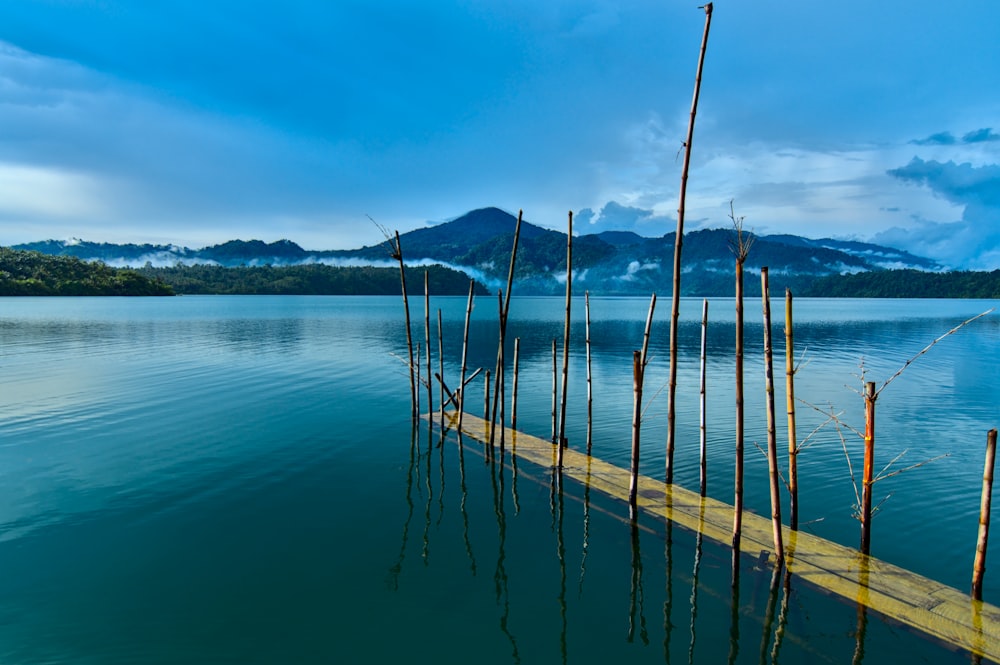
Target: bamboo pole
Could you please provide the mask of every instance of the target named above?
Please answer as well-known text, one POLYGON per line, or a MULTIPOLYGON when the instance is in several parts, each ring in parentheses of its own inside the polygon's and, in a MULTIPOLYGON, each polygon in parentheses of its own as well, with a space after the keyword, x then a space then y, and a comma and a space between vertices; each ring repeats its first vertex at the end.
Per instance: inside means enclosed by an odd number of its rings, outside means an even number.
POLYGON ((590 310, 589 291, 585 291, 585 339, 586 361, 587 404, 587 431, 586 438, 587 454, 590 455, 592 450, 592 379, 591 356, 590 319, 590 310))
POLYGON ((643 382, 643 368, 640 350, 634 350, 633 355, 633 396, 634 402, 633 409, 629 495, 629 504, 633 514, 637 504, 637 492, 640 446, 641 405, 643 382))
MULTIPOLYGON (((421 383, 421 360, 420 355, 421 353, 419 343, 416 350, 416 380, 418 387, 421 383)), ((418 414, 420 411, 420 399, 419 390, 415 392, 416 398, 415 407, 418 414)))
POLYGON ((642 406, 642 397, 645 368, 648 362, 648 346, 656 298, 656 293, 652 294, 645 327, 641 351, 634 351, 633 358, 633 385, 634 401, 632 431, 632 441, 630 475, 630 489, 629 494, 630 510, 634 518, 636 510, 637 490, 639 466, 642 406))
POLYGON ((771 318, 767 267, 762 267, 761 272, 764 336, 765 372, 768 460, 772 514, 772 523, 776 562, 776 569, 781 567, 784 561, 784 551, 782 538, 781 523, 780 482, 777 462, 773 374, 773 357, 771 331, 771 318))
POLYGON ((553 338, 552 343, 552 443, 556 444, 558 441, 557 437, 558 433, 557 424, 557 408, 558 404, 557 393, 558 384, 557 353, 556 338, 553 338))
POLYGON ((484 420, 487 424, 489 422, 490 408, 490 376, 491 378, 490 370, 487 369, 485 373, 484 400, 484 420))
POLYGON ((440 382, 439 397, 441 424, 442 432, 444 428, 444 412, 445 408, 444 387, 444 363, 443 340, 442 312, 440 308, 437 311, 438 341, 439 359, 439 373, 441 378, 440 382))
POLYGON ((571 318, 572 268, 572 229, 573 213, 569 210, 568 219, 567 245, 566 288, 565 321, 563 347, 561 399, 559 431, 559 445, 557 453, 557 466, 561 469, 563 461, 563 450, 568 444, 565 427, 566 423, 567 398, 568 390, 568 373, 571 318))
POLYGON ((734 562, 740 551, 744 494, 744 365, 743 361, 744 343, 744 291, 743 268, 749 249, 749 243, 745 242, 742 232, 742 217, 738 223, 733 211, 732 216, 737 233, 735 271, 735 427, 734 511, 732 546, 734 554, 734 562))
POLYGON ((498 404, 502 406, 502 399, 500 393, 505 371, 504 369, 505 361, 504 357, 507 319, 508 318, 518 245, 523 212, 519 210, 515 228, 514 236, 505 294, 501 307, 499 325, 500 329, 494 391, 494 402, 490 431, 490 443, 493 444, 493 434, 496 421, 498 404))
POLYGON ((519 359, 520 339, 518 336, 514 341, 513 372, 513 380, 511 404, 511 426, 512 430, 516 430, 517 424, 517 398, 519 371, 519 359))
POLYGON ((703 66, 712 15, 713 6, 710 1, 704 7, 706 19, 699 57, 689 122, 685 144, 685 153, 680 184, 677 228, 675 237, 672 304, 670 336, 670 363, 668 393, 668 423, 666 461, 666 484, 673 484, 673 457, 675 445, 675 403, 677 368, 678 327, 680 302, 681 256, 687 184, 696 113, 700 90, 703 66))
POLYGON ((977 601, 982 601, 982 594, 983 578, 985 573, 987 549, 990 521, 992 485, 994 472, 997 437, 997 429, 993 428, 987 433, 987 444, 983 480, 979 526, 972 584, 972 598, 977 601))
POLYGON ((419 413, 417 390, 417 384, 415 380, 415 372, 413 348, 407 290, 406 288, 405 269, 399 232, 395 231, 395 244, 392 249, 392 257, 397 259, 399 263, 402 294, 404 306, 409 368, 409 374, 411 394, 411 417, 416 418, 419 413))
POLYGON ((865 432, 864 441, 865 447, 862 492, 862 504, 860 508, 861 528, 861 552, 866 555, 870 555, 872 504, 873 464, 875 435, 875 403, 877 396, 874 382, 867 382, 865 388, 865 432))
POLYGON ((700 496, 705 497, 707 490, 707 446, 706 379, 706 361, 708 310, 709 302, 706 297, 703 301, 701 335, 700 372, 700 496))
POLYGON ((798 499, 797 464, 797 443, 795 409, 794 392, 794 376, 795 372, 794 357, 793 316, 793 295, 790 289, 786 288, 785 307, 785 339, 786 361, 786 402, 788 433, 788 466, 789 470, 788 487, 790 496, 789 515, 790 528, 794 531, 798 529, 798 514, 799 508, 798 499))
POLYGON ((474 290, 474 280, 470 280, 469 292, 464 327, 461 368, 461 376, 459 390, 460 399, 459 400, 458 430, 461 431, 463 419, 464 411, 465 394, 468 344, 470 320, 473 306, 474 290))
POLYGON ((426 362, 427 392, 427 406, 429 417, 433 410, 432 405, 432 387, 430 379, 432 373, 431 366, 432 361, 431 352, 430 319, 429 296, 429 273, 425 269, 424 278, 424 293, 425 315, 425 328, 426 362))

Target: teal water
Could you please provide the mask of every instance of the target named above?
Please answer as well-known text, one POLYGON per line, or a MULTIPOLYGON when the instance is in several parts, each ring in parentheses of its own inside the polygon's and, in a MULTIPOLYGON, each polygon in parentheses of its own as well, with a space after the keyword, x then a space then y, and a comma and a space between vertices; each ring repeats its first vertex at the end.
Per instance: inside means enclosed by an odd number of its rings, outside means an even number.
MULTIPOLYGON (((745 554, 734 596, 729 550, 644 516, 634 531, 621 504, 571 482, 554 492, 549 468, 486 462, 478 445, 411 424, 400 298, 186 297, 171 299, 0 299, 0 661, 24 663, 144 663, 609 662, 967 662, 969 658, 870 613, 860 623, 856 607, 791 579, 788 588, 745 554)), ((889 495, 874 523, 873 554, 963 590, 968 587, 975 545, 985 432, 1000 421, 1000 316, 993 314, 946 338, 908 368, 878 399, 877 469, 908 448, 897 469, 947 452, 951 456, 877 483, 876 500, 889 495)), ((860 361, 871 380, 884 381, 936 336, 996 303, 980 301, 796 301, 796 348, 803 359, 795 394, 861 428, 860 361)), ((627 466, 631 415, 631 351, 640 345, 648 300, 596 298, 591 302, 595 398, 594 455, 627 466)), ((851 513, 854 494, 839 435, 828 425, 800 457, 801 519, 812 532, 853 547, 859 532, 851 513)), ((519 428, 544 437, 551 429, 551 338, 562 336, 562 299, 515 299, 509 328, 521 341, 519 428)), ((731 503, 733 301, 714 298, 709 312, 709 495, 731 503)), ((701 300, 683 301, 676 481, 691 489, 698 484, 698 352, 701 300)), ((760 301, 747 300, 747 507, 767 514, 766 461, 751 442, 765 443, 760 301)), ((642 471, 657 478, 663 474, 666 398, 652 395, 667 379, 669 304, 661 301, 653 331, 642 471)), ((572 447, 585 445, 583 300, 575 300, 567 432, 572 447)), ((458 376, 465 298, 432 298, 432 320, 443 309, 446 377, 458 376)), ((496 302, 479 297, 473 316, 471 367, 495 362, 496 302)), ((773 305, 779 436, 784 441, 782 307, 773 305)), ((825 419, 817 411, 799 405, 799 440, 825 419)), ((987 569, 985 598, 1000 602, 1000 580, 987 569)), ((856 469, 860 464, 860 440, 847 433, 856 469)), ((414 316, 423 317, 422 300, 412 299, 414 316)), ((423 341, 423 320, 413 330, 423 341)))

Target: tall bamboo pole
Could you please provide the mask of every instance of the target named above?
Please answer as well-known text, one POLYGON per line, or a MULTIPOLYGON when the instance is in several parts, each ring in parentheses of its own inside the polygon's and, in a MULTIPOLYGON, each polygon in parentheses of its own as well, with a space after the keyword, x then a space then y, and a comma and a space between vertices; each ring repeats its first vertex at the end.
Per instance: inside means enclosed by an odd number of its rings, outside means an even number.
POLYGON ((703 301, 701 335, 700 377, 700 496, 706 496, 707 486, 707 439, 706 386, 707 381, 706 366, 708 311, 709 302, 707 298, 703 301))
POLYGON ((460 397, 459 404, 458 429, 461 433, 464 411, 464 406, 466 390, 466 379, 468 342, 471 313, 473 305, 474 289, 475 280, 470 280, 469 292, 464 327, 460 384, 458 389, 460 397))
POLYGON ((557 345, 556 338, 553 338, 552 343, 552 444, 558 443, 558 422, 557 418, 558 398, 557 394, 558 384, 557 349, 557 345))
POLYGON ((568 372, 570 337, 571 319, 572 271, 572 229, 573 213, 569 210, 568 217, 567 247, 566 288, 565 321, 564 331, 562 369, 561 399, 559 433, 559 445, 557 455, 557 466, 561 469, 563 460, 563 450, 568 443, 565 431, 568 387, 568 372))
POLYGON ((630 490, 629 494, 630 510, 634 520, 635 514, 639 466, 642 406, 642 397, 645 368, 648 362, 648 347, 652 322, 656 300, 655 292, 651 297, 643 338, 642 351, 634 351, 633 358, 633 385, 634 401, 632 431, 632 441, 630 475, 630 490))
POLYGON ((443 432, 444 426, 444 412, 445 408, 444 387, 444 363, 443 340, 442 312, 440 308, 437 311, 438 343, 439 357, 439 374, 440 378, 439 385, 439 399, 441 422, 443 432))
POLYGON ((415 378, 415 370, 412 338, 405 273, 405 269, 399 232, 395 231, 395 242, 392 249, 392 257, 397 259, 399 263, 401 282, 401 287, 404 307, 408 355, 409 376, 411 392, 411 417, 416 418, 419 412, 417 393, 417 384, 415 378))
POLYGON ((587 433, 586 438, 587 454, 590 455, 592 450, 592 380, 591 357, 590 318, 590 310, 589 291, 585 291, 585 339, 586 361, 587 404, 587 433))
POLYGON ((786 402, 788 433, 788 466, 789 470, 788 485, 790 497, 789 517, 790 527, 793 531, 798 529, 798 515, 799 507, 798 503, 797 462, 797 443, 794 392, 794 376, 795 372, 794 357, 793 318, 793 295, 790 289, 786 288, 785 309, 785 339, 786 361, 786 402))
POLYGON ((637 491, 640 449, 641 407, 643 380, 643 368, 640 351, 636 349, 633 353, 633 411, 630 468, 629 503, 633 516, 637 500, 637 491))
POLYGON ((977 544, 974 566, 972 585, 972 596, 974 600, 982 601, 982 594, 983 579, 985 572, 988 538, 990 522, 992 484, 994 472, 997 438, 997 429, 994 428, 988 432, 981 501, 981 506, 977 544))
POLYGON ((767 267, 762 267, 761 273, 764 332, 765 376, 768 460, 772 514, 772 524, 776 561, 776 569, 782 566, 784 559, 784 553, 781 524, 780 482, 777 463, 773 371, 773 357, 771 333, 771 318, 767 267))
POLYGON ((432 403, 432 385, 430 379, 432 375, 432 369, 430 325, 429 290, 429 273, 425 269, 424 279, 425 328, 426 360, 427 394, 427 406, 429 417, 433 410, 432 403))
POLYGON ((486 370, 484 388, 484 417, 485 425, 489 428, 490 406, 490 376, 491 378, 490 370, 486 370))
POLYGON ((675 237, 672 306, 670 337, 670 363, 668 393, 668 423, 666 461, 666 484, 673 484, 673 457, 675 445, 675 402, 677 367, 678 327, 680 302, 681 256, 687 184, 697 105, 700 91, 701 79, 711 20, 713 6, 710 1, 704 7, 706 19, 699 57, 695 85, 685 146, 685 153, 680 184, 677 228, 675 237))
POLYGON ((507 281, 506 290, 501 308, 499 325, 500 329, 494 392, 494 403, 490 431, 490 443, 493 444, 493 433, 496 421, 498 404, 501 404, 502 400, 500 393, 504 375, 504 358, 506 331, 516 260, 521 224, 523 216, 523 210, 519 210, 515 228, 507 281))
POLYGON ((734 514, 732 548, 734 555, 734 570, 738 571, 736 559, 740 550, 741 542, 744 485, 744 383, 743 379, 744 369, 743 359, 744 343, 744 291, 743 268, 753 240, 748 236, 744 236, 742 226, 743 217, 736 218, 731 201, 731 215, 736 233, 736 237, 733 249, 735 257, 735 428, 734 514))
POLYGON ((516 431, 517 423, 517 399, 519 371, 519 359, 520 337, 515 337, 514 342, 513 371, 513 380, 511 404, 511 429, 516 431))
POLYGON ((864 441, 865 447, 862 492, 862 504, 860 508, 861 526, 861 552, 866 555, 870 554, 872 506, 873 463, 875 436, 875 403, 877 396, 874 382, 867 382, 865 388, 865 434, 864 441))

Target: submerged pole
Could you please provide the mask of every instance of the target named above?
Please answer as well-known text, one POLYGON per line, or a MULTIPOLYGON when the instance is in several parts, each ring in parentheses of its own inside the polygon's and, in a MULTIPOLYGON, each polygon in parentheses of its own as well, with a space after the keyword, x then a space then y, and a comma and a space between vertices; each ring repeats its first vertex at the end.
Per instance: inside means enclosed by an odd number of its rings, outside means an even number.
POLYGON ((785 338, 786 360, 786 402, 788 433, 788 465, 789 471, 788 486, 790 497, 789 512, 790 528, 794 531, 798 529, 798 517, 797 448, 794 391, 794 376, 795 372, 794 359, 793 318, 793 296, 791 290, 786 288, 785 309, 785 338))
POLYGON ((865 413, 864 460, 862 494, 862 504, 860 508, 861 528, 861 542, 860 549, 863 554, 870 555, 870 549, 872 506, 873 463, 875 436, 875 403, 877 396, 874 382, 866 382, 865 387, 865 413))
POLYGON ((566 290, 565 320, 563 346, 561 398, 559 432, 559 445, 557 455, 557 466, 561 468, 563 460, 563 450, 568 444, 565 427, 566 423, 566 417, 568 386, 568 374, 571 316, 572 270, 572 229, 573 213, 569 210, 568 219, 567 245, 566 290))
POLYGON ((972 596, 974 600, 982 601, 982 594, 983 579, 985 572, 988 538, 990 521, 992 485, 994 472, 997 437, 997 429, 993 428, 987 433, 987 445, 985 458, 979 527, 972 583, 972 596))
POLYGON ((678 329, 680 304, 681 254, 685 212, 686 192, 694 130, 704 60, 710 28, 713 6, 710 1, 704 7, 706 18, 700 52, 687 134, 679 194, 678 219, 675 239, 673 273, 673 284, 670 339, 670 364, 668 390, 668 423, 666 454, 666 484, 673 484, 673 459, 675 444, 675 403, 677 368, 678 329))
POLYGON ((767 267, 762 267, 761 273, 764 334, 765 374, 767 429, 767 446, 772 514, 772 526, 776 560, 776 569, 782 566, 784 559, 784 553, 781 523, 780 483, 777 460, 773 374, 773 357, 771 331, 771 318, 767 267))
POLYGON ((706 361, 708 310, 709 301, 706 297, 703 301, 701 335, 700 374, 700 493, 702 497, 706 496, 707 486, 707 447, 706 378, 706 361))

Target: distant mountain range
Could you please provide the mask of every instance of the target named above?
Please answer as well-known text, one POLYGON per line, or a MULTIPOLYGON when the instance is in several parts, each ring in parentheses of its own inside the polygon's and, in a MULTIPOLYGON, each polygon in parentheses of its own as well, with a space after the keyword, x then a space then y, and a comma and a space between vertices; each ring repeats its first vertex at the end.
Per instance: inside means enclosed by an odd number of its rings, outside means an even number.
MULTIPOLYGON (((236 240, 200 249, 169 245, 93 243, 79 240, 65 241, 47 240, 13 247, 55 255, 69 255, 118 267, 164 266, 205 264, 225 266, 296 265, 315 263, 344 266, 385 265, 391 260, 386 243, 349 250, 309 251, 286 239, 271 243, 236 240)), ((823 277, 891 269, 911 269, 936 272, 943 268, 934 261, 893 248, 867 243, 829 239, 816 240, 790 235, 755 236, 744 270, 750 274, 768 265, 773 288, 806 288, 823 277)), ((495 207, 475 210, 449 222, 400 234, 403 254, 408 265, 441 264, 464 272, 494 291, 506 281, 516 217, 495 207)), ((573 237, 574 290, 610 295, 670 293, 675 232, 649 239, 630 232, 609 231, 573 237)), ((732 293, 734 258, 731 249, 733 230, 712 229, 689 232, 684 235, 682 294, 687 295, 720 295, 732 293)), ((522 222, 516 272, 517 291, 524 295, 561 293, 565 290, 566 234, 522 222)), ((759 287, 752 278, 746 281, 751 292, 759 287)))

